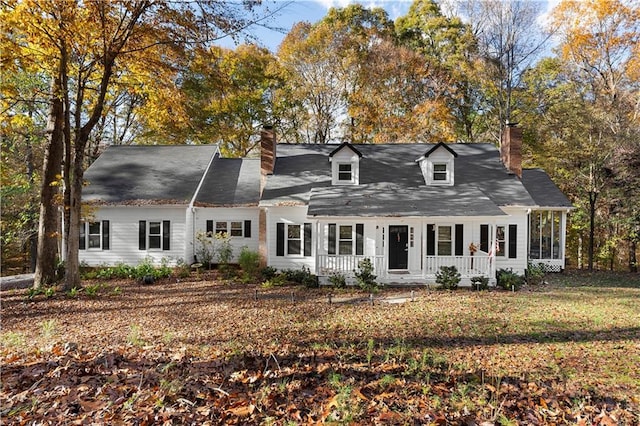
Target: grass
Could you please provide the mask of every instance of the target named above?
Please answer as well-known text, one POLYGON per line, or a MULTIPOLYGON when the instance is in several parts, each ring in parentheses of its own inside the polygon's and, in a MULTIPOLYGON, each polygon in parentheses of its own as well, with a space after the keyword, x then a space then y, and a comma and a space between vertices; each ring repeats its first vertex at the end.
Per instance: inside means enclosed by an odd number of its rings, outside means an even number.
MULTIPOLYGON (((0 359, 4 365, 1 399, 11 401, 34 383, 14 381, 12 377, 30 377, 28 373, 37 364, 40 376, 49 359, 61 356, 60 344, 75 342, 79 348, 76 355, 49 364, 66 366, 59 380, 76 383, 74 369, 100 372, 95 379, 84 378, 82 384, 94 392, 106 385, 101 377, 113 377, 112 394, 125 390, 121 406, 109 408, 113 421, 126 422, 146 406, 190 412, 190 419, 207 410, 236 418, 239 423, 303 423, 307 421, 407 423, 436 421, 440 416, 455 424, 466 412, 477 420, 508 424, 527 422, 523 413, 530 409, 545 422, 576 421, 578 415, 592 419, 604 409, 631 423, 640 420, 640 277, 627 274, 575 273, 548 276, 549 285, 527 288, 519 292, 416 291, 416 301, 402 304, 327 303, 327 289, 297 290, 294 303, 290 298, 291 287, 262 290, 260 299, 254 300, 254 287, 202 281, 146 286, 120 281, 121 293, 95 298, 69 298, 63 295, 25 304, 25 292, 3 294, 3 327, 0 336, 0 359), (32 324, 39 325, 39 334, 52 348, 43 351, 34 340, 24 338, 33 334, 32 324)), ((40 404, 54 403, 56 380, 50 380, 38 392, 40 404)), ((17 402, 12 402, 0 415, 15 414, 17 402)), ((35 411, 25 416, 37 422, 35 411)))

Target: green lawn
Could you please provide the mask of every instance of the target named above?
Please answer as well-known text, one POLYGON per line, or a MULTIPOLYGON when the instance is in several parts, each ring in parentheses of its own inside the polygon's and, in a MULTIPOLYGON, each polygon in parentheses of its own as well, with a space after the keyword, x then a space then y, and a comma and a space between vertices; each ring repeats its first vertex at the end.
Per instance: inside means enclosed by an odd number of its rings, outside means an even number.
POLYGON ((454 292, 415 289, 416 301, 397 304, 384 303, 382 299, 408 290, 382 290, 372 305, 366 301, 328 304, 329 289, 311 290, 299 287, 264 289, 254 285, 226 284, 211 280, 177 282, 173 280, 151 286, 105 281, 95 297, 84 294, 73 298, 63 295, 27 301, 24 290, 2 293, 2 325, 0 353, 2 357, 2 419, 10 423, 51 421, 142 422, 272 424, 330 423, 429 424, 488 422, 498 424, 574 424, 585 418, 587 424, 638 424, 640 420, 640 276, 604 273, 567 273, 547 276, 549 284, 516 292, 459 290, 454 292))

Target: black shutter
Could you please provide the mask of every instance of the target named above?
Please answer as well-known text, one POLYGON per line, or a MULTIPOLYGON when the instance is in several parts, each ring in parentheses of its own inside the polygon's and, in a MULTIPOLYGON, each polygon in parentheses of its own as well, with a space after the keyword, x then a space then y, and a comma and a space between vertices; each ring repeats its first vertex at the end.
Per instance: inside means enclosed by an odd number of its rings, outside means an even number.
POLYGON ((251 238, 251 220, 245 220, 244 223, 244 237, 247 238, 251 238))
POLYGON ((364 224, 356 224, 356 255, 363 255, 364 251, 364 224))
POLYGON ((276 254, 278 256, 284 256, 285 248, 285 224, 283 223, 277 223, 276 242, 277 243, 276 254))
POLYGON ((509 232, 508 239, 509 239, 508 246, 508 257, 511 258, 516 258, 517 256, 517 225, 513 224, 509 225, 508 232, 509 232))
POLYGON ((490 252, 489 251, 489 226, 485 224, 486 225, 481 225, 480 230, 480 250, 486 253, 490 252))
POLYGON ((110 230, 109 221, 107 220, 103 220, 102 223, 102 249, 105 250, 109 250, 110 248, 110 230))
POLYGON ((329 224, 328 227, 328 254, 331 255, 335 255, 336 253, 336 224, 329 224))
POLYGON ((312 254, 312 223, 304 223, 304 256, 311 256, 312 254))
POLYGON ((86 225, 85 221, 80 223, 79 234, 79 249, 81 250, 85 250, 86 248, 86 225))
POLYGON ((170 250, 170 221, 166 220, 163 223, 162 237, 163 239, 162 245, 163 250, 170 250))
POLYGON ((214 224, 213 220, 207 220, 206 223, 206 231, 207 235, 213 235, 214 231, 213 224, 214 224))
POLYGON ((435 254, 435 225, 431 224, 427 225, 427 255, 430 256, 434 256, 435 254))
POLYGON ((146 250, 146 221, 142 220, 140 221, 139 222, 139 250, 146 250))
POLYGON ((462 256, 463 254, 463 224, 456 224, 455 227, 455 255, 458 256, 462 256))

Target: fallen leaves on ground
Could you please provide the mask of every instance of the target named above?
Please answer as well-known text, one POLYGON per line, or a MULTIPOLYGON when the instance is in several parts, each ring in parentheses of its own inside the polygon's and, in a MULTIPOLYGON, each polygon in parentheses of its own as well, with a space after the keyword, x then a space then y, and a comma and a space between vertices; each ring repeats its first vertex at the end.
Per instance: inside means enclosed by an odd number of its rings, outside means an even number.
POLYGON ((326 290, 294 288, 260 290, 257 300, 253 286, 219 284, 211 280, 142 286, 120 282, 121 294, 104 292, 95 298, 61 296, 29 302, 23 292, 3 293, 1 417, 3 424, 59 423, 204 424, 322 423, 365 424, 567 424, 590 425, 637 424, 640 420, 640 308, 637 304, 640 288, 613 289, 604 295, 596 289, 551 287, 527 294, 417 291, 417 301, 400 304, 327 304, 326 290))

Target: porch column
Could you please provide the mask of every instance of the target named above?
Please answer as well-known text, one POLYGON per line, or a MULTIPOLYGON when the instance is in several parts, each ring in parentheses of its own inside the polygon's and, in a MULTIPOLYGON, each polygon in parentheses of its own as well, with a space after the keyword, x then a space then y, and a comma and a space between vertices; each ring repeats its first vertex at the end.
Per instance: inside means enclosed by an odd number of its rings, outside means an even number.
POLYGON ((560 250, 559 257, 560 255, 561 266, 564 271, 565 268, 565 258, 566 258, 565 254, 566 246, 565 248, 566 240, 566 227, 567 211, 562 211, 560 225, 561 226, 560 233, 560 250))

